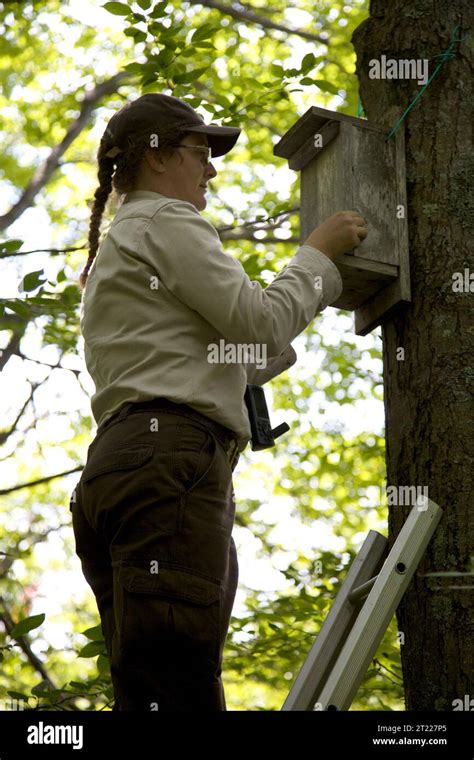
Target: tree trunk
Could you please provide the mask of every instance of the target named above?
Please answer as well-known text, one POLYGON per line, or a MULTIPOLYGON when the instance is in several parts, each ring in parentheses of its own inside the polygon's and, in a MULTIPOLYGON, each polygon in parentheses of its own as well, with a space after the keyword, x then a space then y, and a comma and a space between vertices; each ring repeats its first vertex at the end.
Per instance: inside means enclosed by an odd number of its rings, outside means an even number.
MULTIPOLYGON (((353 36, 362 103, 367 118, 389 130, 421 88, 416 79, 369 79, 370 59, 429 59, 430 76, 439 60, 432 57, 448 48, 456 25, 462 38, 454 58, 446 62, 405 119, 407 190, 412 304, 382 327, 387 454, 387 480, 389 485, 428 487, 428 494, 445 512, 413 580, 397 611, 399 630, 403 632, 401 652, 407 710, 433 710, 474 709, 474 462, 473 439, 474 271, 472 255, 474 233, 473 72, 472 30, 474 26, 474 4, 468 0, 371 0, 370 17, 358 27, 353 36), (457 290, 452 276, 469 268, 473 271, 471 289, 457 290), (444 573, 432 577, 425 573, 444 573)), ((392 544, 412 505, 389 506, 389 537, 392 544)))

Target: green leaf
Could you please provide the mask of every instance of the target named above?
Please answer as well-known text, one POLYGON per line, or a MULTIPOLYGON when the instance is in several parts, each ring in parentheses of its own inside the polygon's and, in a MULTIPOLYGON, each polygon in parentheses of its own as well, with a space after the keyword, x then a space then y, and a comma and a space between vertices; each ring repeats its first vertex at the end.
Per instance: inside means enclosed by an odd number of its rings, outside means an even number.
POLYGON ((0 243, 0 252, 5 253, 11 253, 16 252, 23 244, 23 240, 12 239, 7 241, 0 243))
POLYGON ((35 695, 43 695, 49 693, 51 689, 51 685, 47 681, 43 680, 31 689, 31 693, 35 695))
POLYGON ((320 89, 324 91, 329 92, 332 94, 338 94, 338 89, 331 83, 324 80, 313 79, 309 77, 303 77, 299 83, 303 85, 316 85, 320 89))
POLYGON ((104 640, 104 637, 102 629, 101 624, 95 626, 87 629, 80 634, 85 636, 89 639, 95 641, 104 640))
POLYGON ((192 70, 175 76, 174 79, 175 82, 180 84, 193 82, 199 78, 201 74, 206 71, 209 67, 209 65, 204 67, 192 70))
POLYGON ((301 71, 304 75, 305 74, 314 66, 316 59, 313 53, 309 53, 304 56, 304 57, 301 64, 301 71))
POLYGON ((203 25, 196 30, 193 35, 191 39, 191 43, 195 43, 199 41, 204 40, 212 35, 218 31, 221 27, 217 25, 208 23, 203 25))
POLYGON ((160 66, 165 67, 169 65, 173 59, 175 54, 173 50, 167 47, 166 47, 156 56, 154 56, 153 61, 157 63, 159 67, 160 66))
POLYGON ((104 655, 103 654, 99 654, 99 656, 97 660, 97 666, 99 674, 101 675, 109 673, 110 669, 110 666, 108 658, 104 655))
POLYGON ((23 317, 27 318, 30 314, 30 310, 23 300, 17 299, 11 299, 13 300, 8 300, 4 302, 4 307, 9 309, 13 311, 23 317))
POLYGON ((142 10, 146 10, 150 5, 150 0, 136 0, 137 3, 142 10))
POLYGON ((176 36, 180 31, 181 27, 172 27, 174 26, 166 27, 164 25, 159 37, 159 40, 164 40, 165 44, 169 44, 169 38, 176 36))
POLYGON ((163 0, 163 1, 157 4, 150 14, 149 13, 150 18, 158 18, 164 16, 166 13, 166 7, 168 3, 168 0, 163 0))
POLYGON ((44 270, 43 269, 35 271, 29 273, 24 276, 21 289, 24 291, 30 291, 34 290, 45 282, 46 280, 41 277, 44 275, 44 270))
POLYGON ((123 67, 123 68, 133 74, 141 74, 143 69, 143 66, 147 64, 141 64, 137 62, 133 62, 129 64, 123 67))
POLYGON ((7 694, 13 698, 16 699, 26 700, 26 701, 31 697, 23 693, 16 691, 8 691, 7 689, 7 694))
POLYGON ((158 76, 154 73, 152 73, 145 76, 141 79, 141 84, 142 88, 143 88, 153 83, 154 85, 158 80, 158 76))
POLYGON ((130 27, 124 30, 124 34, 127 36, 133 37, 137 43, 147 40, 147 34, 143 31, 140 30, 133 27, 130 27))
POLYGON ((67 276, 64 269, 63 269, 59 271, 57 275, 57 283, 60 283, 67 279, 67 276))
POLYGON ((198 97, 194 96, 191 97, 185 96, 180 99, 190 104, 193 108, 195 108, 199 107, 202 101, 202 99, 198 97))
POLYGON ((119 15, 128 16, 131 11, 128 5, 120 2, 108 2, 102 7, 109 12, 114 15, 119 15))
POLYGON ((228 109, 230 108, 232 104, 231 103, 227 97, 220 93, 214 93, 214 98, 217 104, 220 105, 224 108, 228 109))
POLYGON ((321 90, 329 92, 329 93, 337 95, 338 93, 338 88, 334 85, 331 83, 324 80, 323 80, 316 79, 312 82, 317 85, 321 90))
POLYGON ((24 635, 30 631, 40 626, 44 622, 45 618, 45 614, 43 612, 42 614, 31 616, 22 620, 16 624, 10 633, 10 636, 13 638, 24 635))
MULTIPOLYGON (((197 49, 215 49, 215 45, 211 42, 207 41, 199 41, 193 45, 197 49)), ((190 54, 192 55, 192 50, 190 54)))
POLYGON ((79 651, 77 656, 86 658, 90 657, 94 657, 100 654, 104 654, 105 650, 105 645, 104 641, 92 641, 87 644, 79 651))
POLYGON ((150 34, 158 36, 164 32, 162 31, 166 31, 166 28, 161 22, 155 21, 148 25, 148 30, 150 34))

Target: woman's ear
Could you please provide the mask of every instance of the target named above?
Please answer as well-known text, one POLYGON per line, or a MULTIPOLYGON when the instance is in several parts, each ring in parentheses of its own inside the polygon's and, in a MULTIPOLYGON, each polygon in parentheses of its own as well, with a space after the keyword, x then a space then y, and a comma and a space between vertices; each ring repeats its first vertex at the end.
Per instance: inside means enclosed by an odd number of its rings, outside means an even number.
POLYGON ((162 173, 166 170, 166 159, 155 150, 151 149, 147 149, 145 153, 145 160, 150 169, 155 172, 162 173))

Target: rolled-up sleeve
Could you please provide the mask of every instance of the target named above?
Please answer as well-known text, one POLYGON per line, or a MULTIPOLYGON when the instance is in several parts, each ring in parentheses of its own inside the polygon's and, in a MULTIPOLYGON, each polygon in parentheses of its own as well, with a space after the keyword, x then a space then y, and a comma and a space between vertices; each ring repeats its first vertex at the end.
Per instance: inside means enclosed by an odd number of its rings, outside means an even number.
POLYGON ((312 246, 302 245, 290 261, 267 287, 263 288, 258 282, 250 280, 241 264, 231 255, 224 252, 217 231, 190 202, 172 200, 156 212, 144 230, 138 252, 156 272, 159 279, 178 299, 197 312, 224 336, 227 341, 235 343, 266 343, 269 356, 277 356, 299 335, 318 313, 337 299, 342 291, 342 282, 338 269, 330 259, 312 246))

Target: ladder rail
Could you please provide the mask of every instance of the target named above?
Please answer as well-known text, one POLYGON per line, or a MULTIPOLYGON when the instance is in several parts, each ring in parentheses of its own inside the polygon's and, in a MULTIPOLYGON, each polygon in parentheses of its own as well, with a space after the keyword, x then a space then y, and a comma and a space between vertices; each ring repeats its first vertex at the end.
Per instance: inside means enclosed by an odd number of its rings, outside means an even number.
POLYGON ((281 709, 286 710, 313 710, 316 703, 319 709, 348 710, 383 636, 441 518, 443 510, 434 502, 426 498, 423 506, 415 505, 410 512, 390 552, 387 552, 387 539, 376 531, 370 531, 352 564, 314 643, 301 668, 281 709))
POLYGON ((413 576, 442 515, 442 510, 437 504, 428 499, 427 508, 422 510, 416 504, 412 509, 399 534, 368 596, 348 637, 332 672, 320 694, 318 700, 324 709, 348 710, 367 669, 375 654, 378 646, 413 576))
POLYGON ((328 671, 334 664, 344 643, 348 629, 354 620, 357 610, 349 600, 350 594, 369 579, 380 569, 387 553, 387 538, 372 529, 368 534, 360 550, 350 567, 333 604, 307 657, 281 709, 285 711, 292 710, 312 711, 317 695, 323 686, 328 671))

